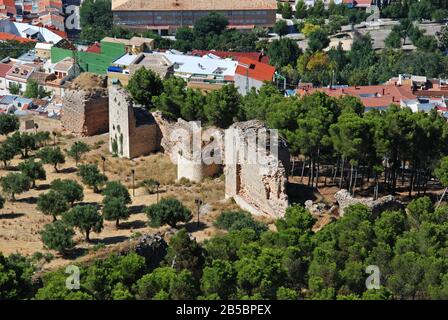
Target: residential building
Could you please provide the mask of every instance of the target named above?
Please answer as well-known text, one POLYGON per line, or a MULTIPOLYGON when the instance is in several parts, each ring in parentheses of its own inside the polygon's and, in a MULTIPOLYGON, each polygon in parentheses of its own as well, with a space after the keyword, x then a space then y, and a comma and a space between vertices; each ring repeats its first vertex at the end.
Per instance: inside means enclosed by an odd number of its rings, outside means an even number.
POLYGON ((341 2, 345 4, 350 8, 359 8, 366 9, 371 7, 372 5, 372 0, 344 0, 341 2))
POLYGON ((37 42, 37 41, 32 39, 22 38, 21 36, 17 36, 17 35, 5 32, 0 32, 0 42, 7 41, 17 41, 21 43, 28 43, 37 42))
POLYGON ((38 42, 40 43, 36 43, 35 50, 35 52, 36 56, 43 60, 46 60, 51 59, 51 49, 53 46, 54 45, 50 43, 46 43, 38 42))
POLYGON ((0 14, 1 14, 5 16, 14 16, 18 13, 17 12, 15 5, 15 0, 0 0, 0 14))
POLYGON ((144 52, 148 52, 154 49, 154 39, 147 38, 141 37, 133 37, 130 39, 123 39, 108 37, 106 37, 100 42, 104 43, 108 43, 121 44, 125 46, 125 49, 127 53, 136 54, 144 52))
POLYGON ((34 72, 35 68, 29 65, 24 64, 18 65, 20 64, 16 64, 7 72, 5 77, 6 79, 6 85, 9 90, 13 84, 18 85, 21 92, 24 92, 26 89, 27 82, 32 73, 34 72))
POLYGON ((415 100, 416 97, 410 87, 391 85, 373 85, 371 86, 337 86, 320 88, 308 87, 303 87, 297 90, 297 94, 301 96, 311 94, 315 92, 323 92, 332 97, 337 98, 348 95, 358 97, 364 105, 366 111, 373 109, 381 110, 385 110, 392 104, 400 105, 403 100, 415 100))
POLYGON ((271 27, 275 24, 276 18, 277 0, 229 0, 225 1, 219 0, 171 0, 173 1, 159 0, 146 1, 144 0, 112 0, 112 9, 114 16, 114 23, 120 26, 137 29, 152 29, 162 33, 171 33, 180 27, 184 27, 193 26, 197 20, 213 12, 218 12, 225 16, 229 22, 229 27, 244 29, 251 29, 256 26, 271 27))
POLYGON ((273 66, 250 59, 249 58, 241 57, 238 61, 238 66, 235 72, 234 81, 237 88, 240 94, 245 95, 250 92, 252 88, 259 90, 264 83, 269 82, 273 82, 276 70, 273 66))
POLYGON ((169 76, 174 74, 173 64, 164 56, 159 54, 143 53, 137 55, 126 54, 114 61, 108 69, 108 81, 109 85, 118 82, 124 86, 127 86, 130 78, 136 71, 144 67, 145 68, 153 71, 160 76, 161 79, 165 79, 169 76))
POLYGON ((43 25, 45 27, 53 27, 61 31, 65 31, 64 16, 56 10, 51 10, 53 11, 48 11, 40 14, 38 19, 39 23, 43 25))
POLYGON ((31 25, 27 23, 15 22, 6 17, 0 20, 0 32, 8 33, 19 37, 38 41, 43 42, 51 43, 55 44, 59 42, 63 39, 64 34, 59 31, 55 30, 51 30, 50 28, 46 28, 41 26, 31 25))
POLYGON ((12 64, 0 63, 0 95, 4 95, 8 93, 9 93, 9 91, 6 82, 6 75, 8 71, 12 68, 12 64))
POLYGON ((203 56, 211 54, 212 55, 225 59, 229 58, 233 60, 237 60, 242 57, 268 64, 269 62, 269 57, 262 52, 241 52, 227 51, 205 50, 193 50, 190 55, 197 56, 203 56))
POLYGON ((187 82, 189 87, 200 89, 206 91, 208 91, 221 88, 224 85, 234 83, 234 78, 238 63, 237 61, 222 59, 218 57, 213 58, 209 57, 199 57, 169 52, 161 53, 174 65, 174 75, 183 79, 187 82))

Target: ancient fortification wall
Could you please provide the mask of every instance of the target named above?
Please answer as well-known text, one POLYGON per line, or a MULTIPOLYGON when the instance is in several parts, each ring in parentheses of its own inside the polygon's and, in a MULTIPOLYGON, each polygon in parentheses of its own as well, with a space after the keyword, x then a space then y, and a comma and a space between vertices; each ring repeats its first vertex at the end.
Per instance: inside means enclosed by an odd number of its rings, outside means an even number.
POLYGON ((289 169, 289 153, 285 141, 264 137, 259 133, 266 129, 264 123, 257 121, 250 121, 237 123, 225 131, 217 128, 201 128, 197 122, 188 122, 181 119, 174 121, 164 118, 160 111, 150 114, 143 109, 133 105, 132 99, 126 90, 118 86, 109 87, 110 148, 111 152, 121 157, 131 158, 146 154, 160 149, 177 164, 178 172, 178 179, 185 178, 197 182, 203 181, 204 177, 213 176, 221 172, 224 166, 226 197, 233 198, 240 207, 254 214, 282 217, 289 203, 286 191, 287 183, 287 173, 289 169), (227 145, 227 133, 237 132, 231 140, 233 144, 227 145), (257 156, 256 162, 247 161, 246 155, 257 156), (210 162, 204 160, 206 155, 215 160, 210 162), (258 145, 250 145, 251 141, 260 141, 258 145), (233 148, 237 146, 250 147, 246 149, 233 148), (236 152, 236 159, 231 156, 232 152, 236 152))
MULTIPOLYGON (((177 164, 177 179, 185 178, 191 181, 198 182, 202 181, 204 178, 216 175, 222 171, 222 165, 219 163, 205 164, 200 154, 193 154, 193 145, 196 143, 199 150, 202 150, 210 144, 210 139, 207 139, 207 133, 206 129, 200 128, 198 123, 194 122, 188 122, 182 119, 175 121, 166 120, 160 112, 155 112, 153 115, 160 131, 161 141, 161 147, 165 154, 169 155, 172 160, 177 164), (200 132, 196 142, 193 140, 193 136, 200 132)), ((208 128, 213 132, 215 137, 222 139, 223 131, 217 128, 208 128)), ((221 147, 220 153, 223 152, 221 147)))
POLYGON ((74 134, 84 136, 90 136, 107 132, 109 127, 109 104, 104 79, 94 75, 85 73, 75 79, 70 88, 66 90, 63 100, 63 108, 61 116, 61 123, 63 128, 74 134))
POLYGON ((160 138, 158 128, 151 114, 142 108, 134 106, 132 99, 126 90, 118 86, 110 86, 109 89, 109 142, 110 152, 120 157, 132 158, 150 153, 159 149, 160 145, 160 138))
POLYGON ((226 134, 231 130, 236 130, 237 140, 239 141, 238 146, 248 146, 248 154, 258 154, 256 164, 243 158, 244 151, 236 150, 235 158, 237 161, 230 160, 228 150, 226 150, 225 169, 225 189, 226 197, 232 197, 240 207, 254 214, 260 215, 265 214, 276 217, 282 217, 289 203, 286 191, 287 183, 287 171, 289 167, 289 159, 287 147, 281 139, 278 148, 278 154, 259 152, 263 150, 256 150, 255 146, 247 145, 247 141, 254 141, 255 136, 259 130, 265 128, 263 123, 259 121, 250 121, 233 124, 226 132, 226 134))
POLYGON ((67 90, 63 99, 63 110, 61 116, 61 123, 63 128, 77 135, 90 136, 107 132, 109 127, 108 110, 108 100, 107 96, 103 90, 96 91, 84 90, 76 91, 78 90, 67 90))

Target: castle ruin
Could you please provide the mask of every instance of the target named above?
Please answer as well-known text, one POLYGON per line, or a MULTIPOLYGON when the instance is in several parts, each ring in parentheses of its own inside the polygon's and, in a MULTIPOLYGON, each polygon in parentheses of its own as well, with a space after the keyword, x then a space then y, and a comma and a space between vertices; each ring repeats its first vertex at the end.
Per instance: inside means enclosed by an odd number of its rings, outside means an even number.
POLYGON ((249 121, 236 123, 226 130, 215 128, 201 128, 200 123, 194 121, 190 122, 180 119, 174 121, 167 119, 159 112, 149 113, 142 107, 135 106, 128 92, 119 86, 114 85, 109 87, 109 118, 110 152, 120 157, 132 158, 147 154, 154 151, 160 150, 170 157, 173 162, 177 164, 177 179, 185 178, 191 181, 200 182, 206 177, 218 175, 224 168, 225 180, 225 192, 226 198, 233 198, 241 208, 257 215, 268 215, 274 217, 282 217, 289 203, 286 191, 289 166, 289 153, 285 141, 271 135, 272 131, 267 129, 262 121, 249 121), (252 156, 256 156, 255 161, 247 160, 252 156), (268 134, 263 136, 263 132, 268 134))
POLYGON ((120 86, 114 85, 109 87, 109 148, 111 153, 119 157, 132 158, 139 156, 148 154, 159 149, 160 145, 160 136, 158 127, 152 115, 143 106, 135 106, 131 97, 127 91, 120 86))
POLYGON ((91 136, 107 132, 109 127, 109 101, 106 87, 105 80, 97 76, 88 73, 84 73, 77 78, 65 92, 63 99, 63 109, 61 115, 61 124, 64 129, 76 135, 85 136, 91 136))

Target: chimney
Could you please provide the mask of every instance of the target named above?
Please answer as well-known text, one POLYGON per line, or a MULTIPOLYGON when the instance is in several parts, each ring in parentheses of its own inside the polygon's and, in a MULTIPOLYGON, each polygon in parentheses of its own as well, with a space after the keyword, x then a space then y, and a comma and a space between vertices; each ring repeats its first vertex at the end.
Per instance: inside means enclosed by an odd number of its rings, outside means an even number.
POLYGON ((385 93, 385 88, 382 88, 382 94, 384 97, 385 93))
POLYGON ((345 92, 344 88, 342 88, 342 94, 346 93, 345 92))
POLYGON ((395 96, 392 96, 392 102, 397 102, 395 100, 395 96))

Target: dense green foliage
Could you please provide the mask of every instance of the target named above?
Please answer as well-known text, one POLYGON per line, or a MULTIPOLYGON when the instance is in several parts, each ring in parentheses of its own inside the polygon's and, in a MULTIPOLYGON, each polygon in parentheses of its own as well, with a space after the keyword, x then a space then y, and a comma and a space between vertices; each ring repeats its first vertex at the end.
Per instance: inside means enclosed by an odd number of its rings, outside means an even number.
POLYGON ((34 293, 34 287, 31 278, 34 271, 34 268, 29 260, 17 254, 12 254, 6 258, 1 252, 0 255, 0 300, 14 300, 31 298, 34 293))
POLYGON ((59 164, 61 164, 65 163, 65 157, 60 148, 58 147, 54 147, 46 146, 39 150, 36 155, 41 159, 43 163, 50 164, 52 164, 56 172, 59 172, 58 167, 59 164))
POLYGON ((46 215, 50 215, 53 216, 53 220, 56 221, 58 215, 61 215, 68 210, 68 203, 67 199, 57 192, 51 189, 48 193, 43 193, 39 195, 37 202, 37 209, 46 215))
POLYGON ((43 299, 65 298, 70 294, 77 292, 85 297, 102 299, 313 299, 446 299, 446 278, 448 263, 443 253, 446 249, 447 207, 434 208, 429 198, 424 197, 413 201, 408 205, 408 215, 403 211, 385 211, 375 217, 368 208, 361 205, 355 205, 348 208, 344 216, 315 233, 311 230, 314 220, 306 209, 300 206, 294 206, 287 209, 285 218, 277 221, 277 231, 264 231, 259 234, 249 228, 245 228, 214 237, 200 245, 190 238, 184 228, 171 238, 168 252, 159 265, 152 267, 145 265, 145 260, 134 253, 122 256, 113 255, 105 260, 98 260, 81 270, 82 286, 80 290, 69 292, 60 287, 62 279, 55 272, 46 275, 43 288, 39 289, 37 296, 43 299), (365 283, 369 274, 365 269, 371 265, 378 266, 380 271, 380 289, 367 289, 365 283))
POLYGON ((0 59, 3 59, 8 57, 13 58, 17 58, 31 49, 34 49, 36 43, 30 42, 23 43, 15 40, 6 40, 0 42, 0 59))
POLYGON ((168 224, 169 226, 174 227, 180 222, 188 222, 192 217, 191 211, 185 207, 183 205, 181 202, 174 198, 165 198, 158 203, 148 206, 145 211, 149 219, 149 224, 154 227, 159 227, 168 224))
POLYGON ((75 160, 76 166, 78 166, 78 163, 83 155, 84 154, 90 151, 90 149, 89 145, 81 141, 75 141, 71 146, 67 153, 68 156, 75 160))
POLYGON ((74 180, 68 179, 56 179, 51 182, 51 190, 56 192, 59 196, 63 198, 72 206, 77 201, 82 201, 84 197, 83 190, 82 186, 78 182, 74 180))
POLYGON ((63 254, 69 249, 73 248, 74 244, 73 240, 74 232, 72 228, 62 221, 58 220, 44 226, 43 230, 40 231, 41 239, 45 246, 49 249, 55 250, 63 254))
POLYGON ((70 209, 70 210, 63 214, 63 221, 68 225, 77 228, 85 234, 85 240, 90 242, 90 234, 92 231, 96 233, 100 233, 103 228, 103 217, 99 214, 96 206, 88 204, 90 205, 77 205, 70 209))
POLYGON ((214 224, 216 227, 230 231, 237 231, 245 228, 249 228, 254 230, 258 234, 267 230, 267 226, 266 225, 255 220, 253 218, 249 213, 242 211, 228 211, 220 214, 214 224))
POLYGON ((80 9, 80 22, 82 29, 81 35, 81 39, 89 42, 99 41, 103 39, 107 35, 108 35, 113 25, 113 16, 111 8, 111 0, 87 0, 82 2, 80 9))
POLYGON ((10 197, 11 201, 15 201, 15 195, 23 193, 29 190, 31 183, 31 181, 29 177, 22 173, 10 173, 0 179, 0 184, 3 192, 10 197))
POLYGON ((32 187, 36 189, 36 180, 45 180, 46 178, 46 173, 44 168, 41 162, 37 162, 33 159, 29 159, 19 164, 19 170, 25 175, 32 181, 32 187))
POLYGON ((0 134, 2 135, 6 135, 19 129, 19 121, 17 117, 17 116, 5 113, 4 113, 0 115, 0 134))
POLYGON ((145 68, 141 68, 137 70, 131 78, 127 87, 133 98, 136 102, 145 106, 150 107, 152 106, 152 98, 157 96, 161 94, 163 86, 160 77, 151 70, 145 68))
POLYGON ((107 182, 107 177, 99 171, 98 166, 93 164, 84 164, 79 166, 79 170, 78 174, 81 178, 82 182, 93 189, 95 193, 99 193, 100 189, 99 188, 107 182))

